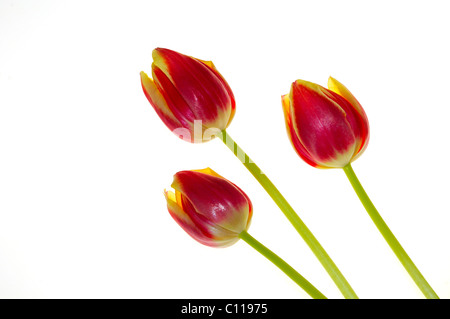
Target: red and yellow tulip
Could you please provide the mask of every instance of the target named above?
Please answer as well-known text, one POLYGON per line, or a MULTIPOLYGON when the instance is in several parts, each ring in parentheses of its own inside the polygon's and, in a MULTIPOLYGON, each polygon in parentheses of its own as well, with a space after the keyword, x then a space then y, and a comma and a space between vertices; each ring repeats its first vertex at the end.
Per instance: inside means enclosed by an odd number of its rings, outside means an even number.
POLYGON ((231 245, 238 241, 241 232, 248 230, 252 215, 252 203, 246 194, 238 187, 212 170, 208 168, 201 170, 182 171, 175 174, 173 182, 171 186, 175 191, 165 191, 166 200, 169 212, 176 222, 192 237, 204 245, 216 247, 226 247, 231 245))
POLYGON ((153 49, 152 78, 141 72, 141 82, 143 90, 147 98, 161 119, 170 130, 183 139, 192 142, 205 142, 213 138, 214 134, 226 129, 230 123, 235 113, 235 99, 230 87, 211 61, 204 61, 164 48, 153 49), (208 129, 215 131, 204 134, 208 129))
POLYGON ((295 150, 303 160, 314 167, 323 168, 343 168, 361 155, 367 146, 369 138, 369 126, 367 117, 361 105, 344 85, 330 76, 327 89, 317 84, 301 80, 297 80, 293 83, 289 94, 282 96, 282 102, 288 135, 295 150))

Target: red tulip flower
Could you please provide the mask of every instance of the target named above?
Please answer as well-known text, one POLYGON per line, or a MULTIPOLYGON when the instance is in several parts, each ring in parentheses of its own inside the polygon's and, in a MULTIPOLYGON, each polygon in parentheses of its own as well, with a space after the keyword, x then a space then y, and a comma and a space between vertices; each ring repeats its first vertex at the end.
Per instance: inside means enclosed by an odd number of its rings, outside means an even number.
POLYGON ((181 138, 190 142, 205 142, 211 140, 215 135, 228 127, 235 113, 235 99, 230 87, 211 61, 203 61, 168 49, 158 48, 153 51, 152 78, 148 77, 146 73, 141 72, 141 85, 147 98, 161 119, 169 129, 181 138))
POLYGON ((232 245, 239 239, 239 235, 242 231, 246 231, 249 227, 252 215, 252 205, 250 199, 241 189, 212 170, 208 168, 207 169, 195 171, 182 171, 175 174, 173 183, 171 185, 175 192, 167 191, 165 193, 169 212, 178 224, 192 237, 204 245, 218 247, 224 247, 232 245))
POLYGON ((312 297, 322 299, 327 298, 294 269, 278 256, 250 235, 247 231, 250 224, 253 212, 253 206, 248 196, 238 187, 212 170, 208 168, 201 170, 182 171, 175 174, 172 185, 173 191, 165 191, 166 200, 169 212, 174 219, 192 238, 205 245, 215 247, 227 247, 242 239, 268 259, 287 275, 312 297))
POLYGON ((298 80, 293 83, 289 94, 283 96, 282 101, 288 135, 294 148, 303 160, 314 167, 323 168, 343 168, 361 155, 367 146, 369 138, 369 126, 367 117, 360 104, 345 86, 330 76, 328 83, 328 89, 316 84, 302 80, 298 80))
MULTIPOLYGON (((171 131, 184 140, 195 143, 205 142, 217 137, 233 152, 271 197, 308 245, 323 265, 345 297, 352 298, 357 297, 345 278, 315 237, 271 181, 240 147, 228 133, 227 129, 235 114, 236 105, 233 93, 226 81, 210 61, 205 61, 167 49, 158 48, 153 51, 152 77, 141 71, 140 77, 142 88, 146 97, 164 123, 171 131)), ((195 238, 206 244, 217 245, 225 245, 230 244, 234 241, 225 234, 215 232, 214 224, 207 226, 195 219, 190 210, 190 214, 173 214, 184 227, 195 238)), ((186 208, 181 200, 176 200, 170 203, 175 213, 174 202, 184 211, 186 208)), ((177 212, 182 213, 178 208, 177 212)))
POLYGON ((351 163, 363 153, 367 146, 369 138, 369 126, 367 117, 360 104, 347 88, 336 80, 330 77, 328 83, 328 89, 316 84, 302 80, 298 80, 293 83, 289 94, 282 97, 282 102, 288 135, 294 148, 300 157, 310 165, 320 168, 342 168, 363 205, 380 232, 409 274, 427 298, 439 298, 425 279, 401 245, 384 221, 362 186, 353 170, 351 163))

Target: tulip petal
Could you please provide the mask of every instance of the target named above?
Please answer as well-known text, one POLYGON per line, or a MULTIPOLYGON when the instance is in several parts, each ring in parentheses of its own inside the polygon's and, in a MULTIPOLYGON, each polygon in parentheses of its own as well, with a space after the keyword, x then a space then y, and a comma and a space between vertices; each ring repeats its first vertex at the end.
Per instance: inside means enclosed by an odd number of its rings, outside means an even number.
POLYGON ((189 216, 190 215, 186 214, 176 201, 174 193, 165 191, 164 193, 166 198, 168 210, 173 219, 177 222, 180 227, 184 230, 193 238, 201 243, 205 245, 212 246, 216 246, 212 234, 206 232, 198 227, 189 216))
POLYGON ((283 111, 285 119, 286 129, 289 139, 293 147, 297 153, 305 162, 314 167, 320 167, 313 159, 307 150, 298 138, 296 133, 292 124, 291 116, 290 103, 289 94, 287 94, 282 96, 282 101, 283 111))
POLYGON ((210 168, 208 167, 204 169, 192 170, 193 172, 197 172, 210 175, 213 176, 221 178, 223 178, 223 177, 210 168))
POLYGON ((369 125, 367 116, 364 110, 361 105, 347 88, 337 80, 330 76, 328 80, 328 88, 349 102, 352 107, 352 110, 346 110, 346 112, 353 113, 355 116, 358 126, 356 130, 359 134, 358 133, 359 142, 356 148, 353 160, 355 160, 367 148, 369 137, 369 125))
POLYGON ((235 114, 236 106, 234 95, 229 85, 225 79, 220 73, 215 66, 212 61, 206 61, 198 59, 196 59, 203 63, 207 65, 215 74, 222 84, 227 91, 229 96, 231 97, 231 107, 230 114, 226 115, 229 119, 226 127, 228 127, 231 122, 233 119, 235 114))
POLYGON ((216 72, 218 72, 216 67, 215 66, 212 61, 200 60, 202 59, 194 58, 197 60, 203 63, 208 66, 208 67, 216 72))
POLYGON ((366 117, 366 115, 361 105, 360 104, 349 90, 341 83, 332 77, 330 76, 328 80, 328 89, 336 93, 346 99, 353 107, 357 112, 366 117))
POLYGON ((213 222, 203 215, 198 212, 188 198, 181 194, 182 206, 184 211, 191 219, 195 224, 202 232, 210 234, 212 239, 217 242, 220 241, 221 245, 228 242, 232 243, 236 242, 238 237, 238 233, 229 230, 224 228, 220 225, 213 222))
POLYGON ((181 126, 180 122, 178 120, 170 109, 165 98, 158 89, 154 82, 145 72, 141 72, 140 75, 141 79, 141 83, 144 93, 148 100, 155 110, 158 115, 168 128, 172 130, 181 126))
POLYGON ((152 65, 152 75, 154 79, 156 85, 166 101, 167 105, 180 122, 184 128, 190 128, 191 124, 196 118, 194 114, 189 106, 179 93, 165 73, 153 64, 152 65))
POLYGON ((192 171, 201 173, 217 177, 225 180, 232 184, 237 189, 242 193, 240 194, 246 198, 249 208, 249 212, 247 223, 247 230, 250 225, 250 222, 252 218, 253 211, 253 207, 250 199, 246 193, 240 189, 237 185, 226 179, 220 175, 210 168, 208 166, 208 168, 196 170, 192 170, 192 171))

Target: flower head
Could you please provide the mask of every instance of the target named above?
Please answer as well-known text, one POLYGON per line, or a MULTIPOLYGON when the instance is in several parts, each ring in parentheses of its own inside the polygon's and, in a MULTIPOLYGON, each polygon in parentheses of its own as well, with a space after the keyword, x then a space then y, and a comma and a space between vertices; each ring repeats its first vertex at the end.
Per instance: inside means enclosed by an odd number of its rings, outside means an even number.
POLYGON ((250 200, 246 194, 237 186, 219 175, 212 170, 208 168, 202 170, 182 171, 175 174, 173 183, 171 185, 175 192, 165 191, 166 200, 169 212, 176 222, 192 237, 204 245, 216 247, 224 247, 232 245, 239 239, 239 235, 242 231, 246 231, 249 227, 252 215, 252 205, 250 200))
POLYGON ((211 140, 214 135, 227 128, 235 113, 235 99, 230 87, 211 61, 204 61, 164 48, 153 49, 152 78, 148 77, 146 73, 141 72, 141 83, 145 95, 161 119, 169 129, 181 138, 190 142, 203 142, 211 140))
POLYGON ((289 94, 282 96, 282 102, 288 135, 294 148, 302 159, 312 166, 320 168, 343 168, 361 155, 367 146, 369 138, 369 126, 367 117, 362 107, 349 90, 334 78, 330 77, 328 83, 328 89, 316 84, 302 80, 298 80, 293 83, 289 94))

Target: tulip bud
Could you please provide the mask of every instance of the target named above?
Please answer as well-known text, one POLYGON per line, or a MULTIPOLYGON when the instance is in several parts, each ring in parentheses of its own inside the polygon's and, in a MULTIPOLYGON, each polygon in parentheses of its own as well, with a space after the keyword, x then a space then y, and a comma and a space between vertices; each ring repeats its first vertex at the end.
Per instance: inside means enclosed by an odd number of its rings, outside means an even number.
POLYGON ((248 230, 252 215, 252 205, 250 199, 242 190, 232 183, 219 175, 209 168, 203 170, 191 171, 182 171, 175 174, 173 182, 171 186, 175 192, 165 191, 166 198, 169 212, 176 222, 192 237, 204 245, 215 247, 226 247, 231 245, 238 241, 240 232, 248 230))
POLYGON ((323 168, 343 168, 361 155, 367 146, 369 138, 369 126, 367 117, 362 107, 346 87, 330 76, 328 83, 328 89, 313 83, 301 80, 297 80, 292 84, 290 94, 282 96, 282 101, 288 135, 295 150, 303 160, 314 167, 323 168))
POLYGON ((145 95, 161 119, 169 129, 181 138, 190 142, 205 142, 210 140, 218 133, 228 127, 235 113, 235 101, 233 93, 225 80, 210 61, 205 61, 181 54, 171 50, 158 48, 153 51, 152 75, 153 79, 148 77, 146 73, 141 72, 141 83, 145 95))

